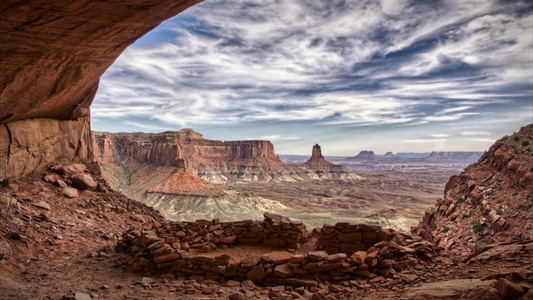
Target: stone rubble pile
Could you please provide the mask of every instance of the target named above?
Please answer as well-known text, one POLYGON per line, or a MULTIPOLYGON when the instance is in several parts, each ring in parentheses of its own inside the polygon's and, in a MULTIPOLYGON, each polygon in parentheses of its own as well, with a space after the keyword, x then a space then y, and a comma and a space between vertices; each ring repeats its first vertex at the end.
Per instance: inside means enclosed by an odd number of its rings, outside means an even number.
POLYGON ((79 190, 92 190, 98 187, 98 183, 93 179, 91 175, 84 173, 88 167, 82 164, 70 164, 68 165, 55 165, 50 167, 50 171, 55 172, 46 175, 43 179, 45 181, 53 184, 63 189, 62 191, 62 195, 68 198, 77 198, 79 195, 79 190))
POLYGON ((253 221, 224 222, 201 220, 194 222, 169 222, 165 224, 155 223, 147 229, 131 229, 124 233, 118 247, 131 255, 123 264, 131 265, 134 271, 138 271, 153 275, 158 274, 163 278, 186 278, 197 281, 210 280, 221 282, 250 280, 259 285, 290 285, 314 288, 325 282, 352 281, 353 285, 360 285, 359 280, 367 280, 371 283, 376 284, 393 281, 410 283, 416 279, 415 275, 405 275, 402 271, 412 269, 424 269, 442 262, 444 253, 440 248, 419 238, 374 226, 345 223, 339 223, 334 226, 326 225, 319 230, 318 248, 326 246, 329 252, 318 249, 314 251, 295 251, 304 243, 308 241, 309 234, 301 222, 294 222, 279 216, 265 214, 265 222, 253 221), (217 252, 212 250, 238 246, 240 244, 259 244, 274 246, 290 250, 272 252, 259 257, 233 258, 226 254, 215 256, 217 252), (351 235, 358 236, 349 240, 344 239, 351 235), (345 245, 333 249, 332 244, 345 245))

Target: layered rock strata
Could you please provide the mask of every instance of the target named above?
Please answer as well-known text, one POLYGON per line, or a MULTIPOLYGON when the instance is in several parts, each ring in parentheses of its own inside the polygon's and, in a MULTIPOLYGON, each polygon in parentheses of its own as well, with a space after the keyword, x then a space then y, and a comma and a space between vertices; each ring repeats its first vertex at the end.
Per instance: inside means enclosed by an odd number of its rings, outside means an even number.
MULTIPOLYGON (((157 134, 137 133, 122 133, 116 134, 100 132, 93 132, 95 155, 105 171, 112 175, 120 168, 122 173, 128 173, 131 166, 124 160, 133 160, 138 163, 159 166, 169 166, 184 167, 201 178, 211 183, 224 183, 230 180, 251 181, 291 181, 315 178, 349 179, 356 176, 342 166, 334 165, 326 161, 318 148, 313 159, 303 165, 294 165, 286 164, 275 154, 273 144, 268 141, 253 140, 239 141, 220 141, 204 139, 202 135, 190 129, 183 129, 176 132, 166 132, 157 134)), ((120 177, 125 175, 117 175, 113 177, 120 177)))
POLYGON ((490 243, 529 239, 533 238, 533 123, 520 129, 518 133, 500 139, 480 158, 478 162, 469 166, 460 175, 451 177, 446 186, 443 199, 439 199, 434 206, 427 211, 419 225, 413 228, 413 232, 448 249, 454 249, 462 253, 468 253, 490 243))
MULTIPOLYGON (((134 270, 158 274, 166 278, 185 277, 196 280, 208 279, 218 281, 238 280, 242 281, 248 279, 258 284, 279 284, 314 287, 325 281, 359 280, 365 278, 378 282, 391 278, 398 272, 413 268, 419 264, 436 265, 443 261, 439 256, 445 255, 441 249, 417 237, 413 237, 390 230, 384 230, 378 227, 374 228, 384 240, 371 245, 366 251, 361 250, 349 255, 343 252, 332 254, 320 250, 292 253, 282 250, 299 248, 299 243, 307 241, 308 232, 302 224, 285 219, 277 219, 265 213, 265 222, 249 221, 220 223, 216 220, 210 221, 205 220, 183 223, 169 222, 165 224, 156 223, 144 229, 131 229, 123 234, 118 246, 132 256, 121 262, 132 266, 134 270), (240 258, 236 261, 228 255, 213 256, 212 250, 229 246, 236 247, 243 243, 262 243, 266 245, 281 247, 280 251, 270 253, 258 258, 240 258), (194 254, 191 248, 202 249, 206 254, 194 254)), ((348 228, 357 228, 364 225, 350 224, 335 224, 341 230, 348 228)))

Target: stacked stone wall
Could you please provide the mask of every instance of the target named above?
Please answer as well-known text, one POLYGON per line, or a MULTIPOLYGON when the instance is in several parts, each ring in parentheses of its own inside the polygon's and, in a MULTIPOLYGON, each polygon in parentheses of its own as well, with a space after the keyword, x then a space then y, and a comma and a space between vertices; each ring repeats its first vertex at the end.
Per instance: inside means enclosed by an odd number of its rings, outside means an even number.
POLYGON ((338 246, 319 246, 313 251, 298 251, 300 244, 308 241, 309 235, 303 224, 284 219, 279 219, 267 214, 264 221, 254 221, 224 222, 201 220, 194 222, 170 222, 166 224, 154 224, 147 230, 131 229, 123 235, 118 247, 132 255, 123 263, 133 266, 133 270, 153 275, 158 274, 165 278, 186 278, 196 280, 212 280, 222 282, 233 280, 253 280, 256 284, 269 285, 283 284, 288 285, 315 287, 322 282, 333 281, 345 281, 367 279, 377 281, 397 277, 397 273, 407 269, 436 264, 435 258, 444 254, 441 249, 430 243, 408 235, 374 226, 360 224, 340 223, 333 226, 326 225, 320 229, 316 229, 314 234, 318 234, 318 243, 327 241, 338 246), (217 249, 225 249, 229 247, 238 247, 243 244, 275 246, 283 248, 264 255, 235 258, 223 253, 217 255, 217 249), (344 238, 356 236, 350 242, 343 242, 344 238), (341 246, 346 243, 352 246, 341 246))

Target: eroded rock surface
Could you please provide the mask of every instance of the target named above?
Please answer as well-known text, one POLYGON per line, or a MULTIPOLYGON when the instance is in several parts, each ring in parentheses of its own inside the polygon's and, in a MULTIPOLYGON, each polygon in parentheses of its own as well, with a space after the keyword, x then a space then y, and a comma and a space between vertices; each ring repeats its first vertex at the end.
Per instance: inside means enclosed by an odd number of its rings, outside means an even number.
POLYGON ((90 126, 88 116, 71 120, 41 119, 31 119, 12 122, 4 124, 0 124, 0 180, 10 177, 20 176, 33 170, 41 169, 54 162, 77 162, 86 160, 91 156, 92 150, 92 144, 90 134, 90 126))

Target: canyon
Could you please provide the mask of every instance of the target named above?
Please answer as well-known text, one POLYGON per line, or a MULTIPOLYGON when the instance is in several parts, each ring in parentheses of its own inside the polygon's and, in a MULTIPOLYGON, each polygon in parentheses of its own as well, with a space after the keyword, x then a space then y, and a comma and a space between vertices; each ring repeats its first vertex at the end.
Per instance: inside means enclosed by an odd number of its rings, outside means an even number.
POLYGON ((353 221, 387 226, 405 232, 418 223, 419 218, 440 194, 448 177, 460 171, 457 167, 426 168, 411 170, 401 173, 393 172, 368 172, 361 176, 341 165, 330 163, 322 153, 321 147, 317 144, 312 147, 311 157, 299 163, 285 163, 275 154, 273 144, 268 141, 217 141, 204 139, 202 135, 190 129, 183 129, 178 131, 155 134, 139 133, 117 133, 93 132, 93 148, 103 176, 112 188, 132 198, 156 208, 166 217, 172 220, 211 219, 217 218, 224 221, 261 218, 264 212, 276 212, 304 222, 307 226, 314 227, 339 221, 353 221))
MULTIPOLYGON (((284 164, 267 141, 220 142, 207 140, 191 130, 153 135, 95 133, 93 141, 90 129, 90 107, 103 73, 127 47, 163 21, 201 1, 197 0, 97 1, 36 0, 0 2, 0 225, 0 299, 132 299, 191 297, 217 299, 336 299, 349 298, 380 299, 461 298, 472 299, 533 298, 533 244, 531 240, 532 177, 532 124, 521 129, 519 133, 501 139, 463 172, 449 180, 444 189, 444 199, 437 200, 410 234, 370 224, 355 224, 356 220, 377 221, 374 217, 348 215, 345 223, 338 219, 342 211, 356 206, 359 212, 375 202, 389 205, 386 210, 402 208, 411 220, 420 218, 424 209, 435 201, 426 197, 422 202, 403 186, 407 183, 417 191, 438 190, 443 186, 431 178, 444 176, 429 169, 391 175, 398 178, 389 182, 378 172, 359 179, 343 167, 334 167, 315 146, 310 161, 297 165, 284 164), (156 207, 167 196, 193 197, 191 203, 202 204, 198 197, 213 197, 233 193, 238 195, 227 209, 231 217, 257 219, 241 221, 195 220, 191 210, 206 210, 202 207, 185 208, 187 221, 171 221, 153 208, 125 196, 115 189, 134 195, 156 195, 146 202, 156 207), (258 210, 300 210, 309 202, 320 213, 333 208, 340 214, 327 217, 337 223, 308 230, 303 222, 272 214, 263 214, 265 221, 247 211, 235 211, 245 199, 258 206, 258 210), (288 192, 285 198, 276 202, 264 200, 267 194, 288 192), (370 197, 354 196, 374 192, 370 197)), ((449 155, 434 154, 432 159, 447 160, 449 155)), ((373 153, 363 153, 366 158, 374 159, 373 153)))

